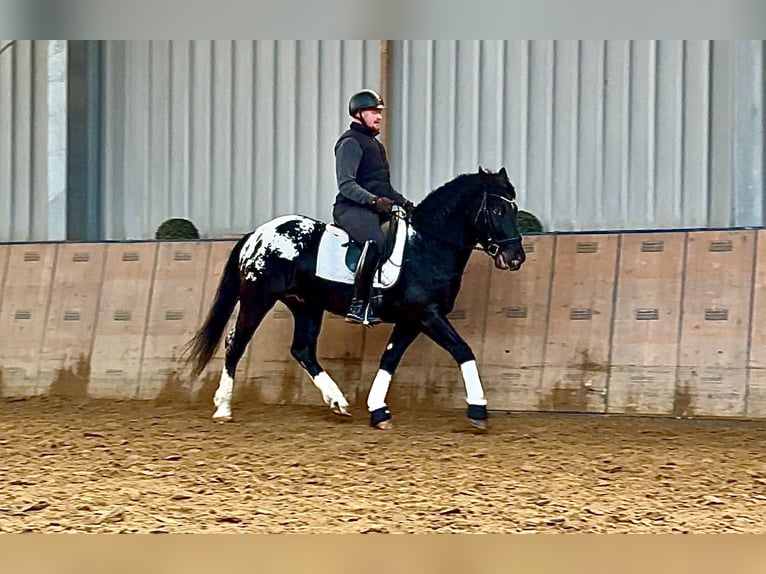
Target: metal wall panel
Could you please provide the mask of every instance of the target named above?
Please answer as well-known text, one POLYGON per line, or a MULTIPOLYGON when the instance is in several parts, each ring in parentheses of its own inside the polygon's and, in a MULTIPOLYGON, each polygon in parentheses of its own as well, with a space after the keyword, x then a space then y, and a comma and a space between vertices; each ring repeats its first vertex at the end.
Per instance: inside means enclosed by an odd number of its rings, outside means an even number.
POLYGON ((189 217, 206 237, 248 231, 272 217, 294 212, 329 220, 335 189, 333 143, 347 125, 346 101, 350 93, 367 86, 378 87, 380 80, 380 41, 109 41, 105 43, 104 84, 104 234, 109 239, 150 238, 163 220, 172 217, 189 217))
POLYGON ((405 41, 393 43, 390 105, 390 153, 395 186, 415 200, 462 172, 506 166, 519 192, 521 206, 539 216, 548 230, 645 229, 681 227, 722 227, 763 223, 763 213, 739 206, 759 204, 763 186, 763 115, 764 87, 762 78, 763 42, 699 41, 405 41), (756 122, 744 120, 750 112, 756 122))
POLYGON ((48 177, 47 173, 48 137, 48 41, 42 41, 0 40, 0 49, 6 48, 0 54, 0 241, 35 241, 48 239, 48 177))

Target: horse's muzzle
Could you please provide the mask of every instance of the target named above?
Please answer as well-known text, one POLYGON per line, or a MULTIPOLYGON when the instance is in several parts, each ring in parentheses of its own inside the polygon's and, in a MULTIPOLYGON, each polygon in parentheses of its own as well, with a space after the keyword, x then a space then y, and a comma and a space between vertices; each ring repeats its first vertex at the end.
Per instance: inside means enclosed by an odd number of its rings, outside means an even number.
POLYGON ((520 269, 525 259, 524 254, 514 254, 510 257, 504 252, 500 252, 494 259, 496 269, 505 270, 516 271, 520 269))
POLYGON ((520 269, 526 258, 523 249, 518 245, 511 245, 506 249, 498 252, 494 259, 496 269, 505 270, 516 271, 520 269))

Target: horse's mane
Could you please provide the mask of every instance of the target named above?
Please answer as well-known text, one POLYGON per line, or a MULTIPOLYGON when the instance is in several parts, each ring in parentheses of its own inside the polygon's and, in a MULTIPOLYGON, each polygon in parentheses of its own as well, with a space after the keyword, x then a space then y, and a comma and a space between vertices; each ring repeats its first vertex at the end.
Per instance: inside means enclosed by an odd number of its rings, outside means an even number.
POLYGON ((416 227, 420 224, 427 224, 446 221, 458 208, 458 204, 464 202, 466 198, 470 197, 476 192, 481 173, 467 173, 458 176, 452 180, 430 192, 418 205, 413 214, 413 223, 416 227))

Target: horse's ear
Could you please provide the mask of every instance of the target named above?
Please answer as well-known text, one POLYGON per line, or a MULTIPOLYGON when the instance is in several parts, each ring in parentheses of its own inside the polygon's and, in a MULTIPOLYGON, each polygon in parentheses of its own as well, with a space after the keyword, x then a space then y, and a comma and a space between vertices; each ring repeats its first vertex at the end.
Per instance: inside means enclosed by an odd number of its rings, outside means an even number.
POLYGON ((505 167, 502 167, 500 171, 499 170, 498 175, 507 181, 509 181, 508 178, 508 176, 505 167))

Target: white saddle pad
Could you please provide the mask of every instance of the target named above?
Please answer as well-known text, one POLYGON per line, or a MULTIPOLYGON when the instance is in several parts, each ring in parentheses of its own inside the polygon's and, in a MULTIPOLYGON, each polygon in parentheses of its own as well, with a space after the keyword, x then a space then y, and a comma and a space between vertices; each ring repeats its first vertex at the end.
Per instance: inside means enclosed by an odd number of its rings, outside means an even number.
MULTIPOLYGON (((354 275, 345 264, 346 245, 350 240, 349 236, 343 229, 328 223, 321 239, 318 251, 316 275, 321 278, 339 283, 354 284, 354 275)), ((384 289, 393 286, 399 277, 407 235, 408 223, 404 221, 400 221, 397 227, 395 243, 391 256, 382 266, 380 272, 375 274, 374 287, 384 289)))

